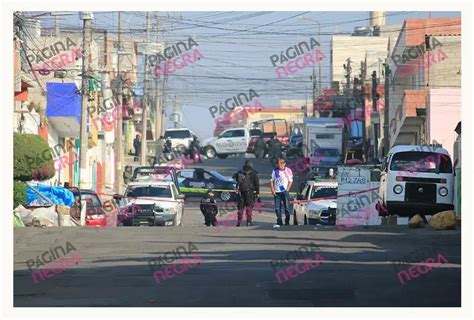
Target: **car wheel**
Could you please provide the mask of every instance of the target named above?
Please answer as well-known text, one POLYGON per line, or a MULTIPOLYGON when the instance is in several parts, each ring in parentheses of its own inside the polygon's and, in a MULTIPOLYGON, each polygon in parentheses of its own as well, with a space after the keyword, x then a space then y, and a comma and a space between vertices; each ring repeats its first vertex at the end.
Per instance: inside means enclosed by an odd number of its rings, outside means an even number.
POLYGON ((224 191, 226 192, 221 192, 220 195, 221 200, 225 201, 229 201, 231 199, 231 195, 230 192, 228 192, 224 191))
POLYGON ((207 147, 205 150, 205 154, 208 159, 214 159, 216 156, 216 152, 214 148, 212 147, 207 147))
POLYGON ((306 215, 304 215, 304 225, 308 225, 308 220, 306 215))
POLYGON ((228 154, 217 154, 217 157, 221 159, 226 159, 228 156, 228 154))

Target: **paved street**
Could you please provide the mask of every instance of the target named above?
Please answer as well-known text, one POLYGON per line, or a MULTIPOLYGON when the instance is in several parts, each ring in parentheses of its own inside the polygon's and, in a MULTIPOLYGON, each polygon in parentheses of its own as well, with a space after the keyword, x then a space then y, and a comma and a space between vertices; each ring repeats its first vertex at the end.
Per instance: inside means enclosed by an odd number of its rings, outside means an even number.
MULTIPOLYGON (((99 231, 93 228, 15 228, 14 285, 14 300, 15 306, 250 306, 459 306, 461 282, 461 233, 459 229, 455 231, 436 231, 428 227, 423 229, 409 229, 405 226, 354 227, 348 231, 338 231, 335 226, 317 226, 284 226, 278 230, 272 229, 275 219, 271 205, 262 213, 255 216, 255 227, 231 227, 220 229, 204 226, 197 204, 187 202, 183 227, 117 227, 99 231), (192 242, 203 259, 202 263, 171 279, 155 284, 148 262, 181 245, 187 246, 187 242, 192 242), (78 265, 35 284, 25 260, 34 259, 41 253, 59 245, 65 246, 70 241, 82 261, 78 265), (325 259, 320 265, 279 285, 269 261, 283 258, 287 253, 305 245, 309 246, 311 241, 317 245, 319 254, 325 259), (405 258, 409 253, 421 249, 419 256, 425 259, 433 256, 432 243, 449 262, 403 284, 399 282, 392 262, 419 262, 421 258, 405 258)), ((224 160, 205 160, 204 165, 230 176, 244 159, 230 159, 224 160)), ((268 185, 269 171, 268 160, 254 160, 255 168, 260 173, 261 183, 268 185)), ((398 270, 407 270, 409 265, 405 264, 398 270)))

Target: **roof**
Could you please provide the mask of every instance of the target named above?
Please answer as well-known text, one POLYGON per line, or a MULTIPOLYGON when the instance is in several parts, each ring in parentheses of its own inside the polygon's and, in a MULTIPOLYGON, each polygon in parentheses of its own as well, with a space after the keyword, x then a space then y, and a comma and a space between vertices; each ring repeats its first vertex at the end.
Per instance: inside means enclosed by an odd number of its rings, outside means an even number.
POLYGON ((185 130, 192 131, 191 129, 187 128, 169 128, 164 131, 180 131, 185 130))
POLYGON ((167 186, 175 184, 171 181, 167 181, 159 180, 161 181, 155 180, 148 180, 144 181, 134 181, 129 183, 128 186, 128 187, 139 186, 167 186))
POLYGON ((411 151, 428 152, 432 152, 449 155, 448 151, 445 149, 441 147, 432 145, 398 145, 391 148, 389 153, 407 152, 411 151))
POLYGON ((313 186, 315 185, 319 186, 336 187, 338 186, 338 183, 335 181, 321 181, 311 180, 307 182, 307 183, 313 186))

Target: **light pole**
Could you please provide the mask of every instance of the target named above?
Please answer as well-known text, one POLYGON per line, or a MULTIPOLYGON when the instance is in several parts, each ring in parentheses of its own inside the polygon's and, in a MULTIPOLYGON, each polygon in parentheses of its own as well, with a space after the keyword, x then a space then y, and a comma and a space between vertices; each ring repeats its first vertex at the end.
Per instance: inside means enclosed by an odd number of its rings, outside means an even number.
MULTIPOLYGON (((322 44, 321 41, 321 26, 319 21, 306 17, 302 17, 302 19, 308 20, 314 22, 318 24, 318 41, 321 47, 322 44)), ((322 80, 321 77, 321 61, 319 61, 318 70, 318 87, 319 93, 320 95, 322 90, 321 87, 322 80)))

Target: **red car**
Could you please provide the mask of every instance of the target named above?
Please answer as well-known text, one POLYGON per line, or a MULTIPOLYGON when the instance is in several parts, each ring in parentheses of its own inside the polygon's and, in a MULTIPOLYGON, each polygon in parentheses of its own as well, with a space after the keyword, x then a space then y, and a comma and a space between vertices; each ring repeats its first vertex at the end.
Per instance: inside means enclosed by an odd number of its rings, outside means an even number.
POLYGON ((82 189, 80 190, 76 188, 70 188, 69 190, 74 193, 75 202, 72 208, 71 206, 71 214, 75 219, 80 220, 81 203, 86 202, 86 226, 107 226, 107 215, 103 205, 99 197, 95 191, 82 189))

